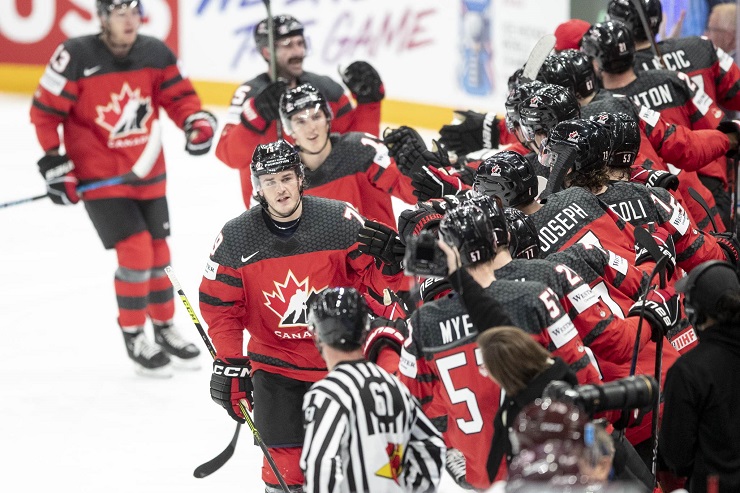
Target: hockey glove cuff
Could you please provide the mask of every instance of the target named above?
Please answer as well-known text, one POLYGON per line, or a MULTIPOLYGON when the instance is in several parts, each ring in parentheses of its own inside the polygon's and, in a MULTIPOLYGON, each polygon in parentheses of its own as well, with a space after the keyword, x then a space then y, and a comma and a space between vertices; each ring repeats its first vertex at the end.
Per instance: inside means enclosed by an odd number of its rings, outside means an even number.
POLYGON ((740 268, 740 243, 736 234, 729 232, 715 233, 717 232, 710 232, 724 252, 727 259, 736 269, 740 268))
POLYGON ((241 399, 245 399, 249 412, 253 407, 253 392, 254 388, 251 379, 251 362, 246 358, 232 358, 229 362, 219 359, 215 360, 213 364, 213 370, 210 383, 210 392, 212 400, 224 408, 232 419, 244 424, 245 418, 239 404, 241 399))
POLYGON ((643 184, 650 188, 663 188, 669 190, 677 190, 679 185, 678 177, 667 171, 661 170, 650 170, 638 167, 633 169, 630 181, 632 181, 643 184))
POLYGON ((436 212, 430 204, 420 203, 417 209, 408 209, 403 211, 400 215, 398 220, 399 238, 405 245, 410 237, 419 235, 424 230, 429 229, 433 230, 438 227, 443 217, 443 213, 436 212))
POLYGON ((80 200, 76 190, 78 181, 73 172, 75 168, 73 162, 68 159, 66 155, 44 155, 38 162, 39 171, 46 181, 47 191, 48 195, 55 204, 62 205, 68 205, 75 204, 80 200))
POLYGON ((189 116, 185 121, 183 127, 186 138, 185 150, 192 155, 201 155, 205 154, 210 150, 217 127, 217 120, 213 114, 205 110, 201 110, 189 116))
POLYGON ((384 224, 369 220, 366 220, 364 225, 358 232, 357 240, 360 244, 358 249, 361 253, 373 256, 385 265, 384 273, 392 275, 402 270, 402 263, 405 251, 405 247, 398 235, 394 230, 384 224))
POLYGON ((400 355, 402 346, 407 335, 407 328, 404 319, 397 319, 393 321, 381 317, 374 319, 371 323, 370 331, 367 337, 363 350, 365 357, 373 363, 377 362, 378 356, 383 348, 389 347, 400 355))

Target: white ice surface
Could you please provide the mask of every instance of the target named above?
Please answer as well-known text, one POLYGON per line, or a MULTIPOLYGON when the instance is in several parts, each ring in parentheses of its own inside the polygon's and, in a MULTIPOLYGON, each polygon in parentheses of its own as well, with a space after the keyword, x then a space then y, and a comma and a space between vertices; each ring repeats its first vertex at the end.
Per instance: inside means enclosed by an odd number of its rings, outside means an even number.
MULTIPOLYGON (((260 473, 262 458, 245 425, 232 460, 209 478, 194 479, 192 469, 224 450, 236 425, 209 397, 210 361, 204 350, 200 372, 179 371, 169 380, 148 379, 136 376, 126 354, 117 324, 113 280, 116 262, 114 251, 104 251, 82 205, 59 207, 46 199, 0 210, 0 492, 92 491, 116 492, 262 492, 260 473)), ((184 152, 184 134, 163 117, 164 146, 168 164, 168 193, 172 232, 170 240, 172 264, 190 301, 197 307, 198 286, 211 244, 223 223, 243 211, 238 173, 224 165, 212 154, 194 158, 184 152)), ((41 152, 28 117, 30 97, 0 94, 0 203, 45 192, 36 164, 41 152)), ((195 344, 203 345, 177 297, 176 323, 195 344)), ((445 473, 440 492, 461 491, 445 473)))

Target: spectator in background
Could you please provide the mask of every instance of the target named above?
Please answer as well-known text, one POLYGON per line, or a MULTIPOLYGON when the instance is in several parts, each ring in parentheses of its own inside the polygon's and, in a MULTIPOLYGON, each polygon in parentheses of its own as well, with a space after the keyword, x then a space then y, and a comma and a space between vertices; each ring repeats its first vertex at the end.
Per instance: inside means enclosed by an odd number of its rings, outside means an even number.
POLYGON ((586 31, 590 28, 591 24, 586 21, 579 19, 571 19, 558 25, 554 33, 556 38, 555 51, 560 52, 569 49, 579 49, 581 40, 586 31))
POLYGON ((736 4, 732 3, 717 4, 712 8, 704 35, 711 40, 716 46, 734 57, 736 45, 736 4))
POLYGON ((740 491, 740 421, 732 417, 740 406, 740 380, 736 375, 740 374, 740 281, 734 268, 726 262, 711 261, 699 265, 686 277, 676 284, 677 291, 684 292, 686 313, 697 332, 699 343, 695 349, 678 359, 668 372, 665 385, 665 405, 659 440, 660 453, 668 466, 675 474, 689 476, 689 491, 702 493, 709 490, 707 484, 713 475, 719 479, 719 493, 740 491))

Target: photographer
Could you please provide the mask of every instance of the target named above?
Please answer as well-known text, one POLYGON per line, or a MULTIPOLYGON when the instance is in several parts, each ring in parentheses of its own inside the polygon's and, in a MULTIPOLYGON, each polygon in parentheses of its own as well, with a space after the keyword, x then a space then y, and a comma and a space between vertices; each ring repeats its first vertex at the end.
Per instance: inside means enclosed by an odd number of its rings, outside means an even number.
MULTIPOLYGON (((577 385, 577 380, 571 369, 559 358, 553 356, 516 327, 502 326, 487 330, 480 334, 477 340, 485 367, 490 378, 499 384, 506 393, 506 398, 497 412, 494 422, 494 435, 488 460, 489 475, 495 474, 505 457, 510 464, 514 456, 508 432, 513 431, 515 419, 525 407, 540 398, 548 385, 554 381, 561 381, 571 385, 577 385)), ((652 488, 653 477, 627 440, 615 436, 614 479, 640 482, 648 489, 652 488)))
POLYGON ((692 493, 709 491, 707 484, 714 475, 718 480, 718 492, 740 492, 740 423, 735 416, 740 405, 740 386, 737 376, 740 372, 740 285, 736 271, 730 264, 719 261, 711 261, 699 265, 676 284, 676 290, 685 293, 685 310, 690 321, 696 330, 699 342, 697 347, 679 358, 668 372, 665 385, 665 405, 658 447, 665 462, 673 472, 689 477, 688 488, 692 493))

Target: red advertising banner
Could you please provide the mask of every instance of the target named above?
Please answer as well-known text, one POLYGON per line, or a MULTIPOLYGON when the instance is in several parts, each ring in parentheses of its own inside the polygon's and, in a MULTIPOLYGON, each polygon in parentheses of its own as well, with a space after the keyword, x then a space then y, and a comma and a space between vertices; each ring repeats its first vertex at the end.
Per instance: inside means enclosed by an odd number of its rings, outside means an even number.
MULTIPOLYGON (((0 63, 45 65, 57 46, 67 38, 100 32, 100 24, 97 14, 94 0, 2 0, 0 4, 0 63)), ((145 18, 141 32, 152 35, 164 40, 171 49, 178 54, 178 0, 142 0, 145 18)))

